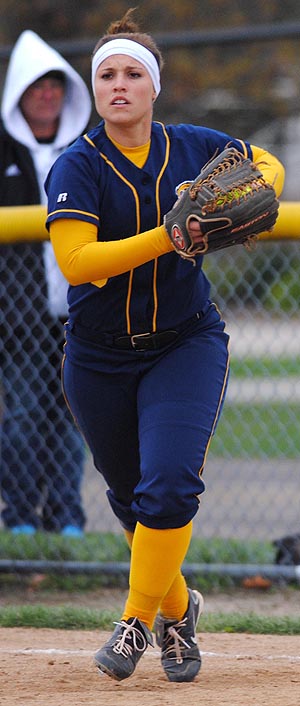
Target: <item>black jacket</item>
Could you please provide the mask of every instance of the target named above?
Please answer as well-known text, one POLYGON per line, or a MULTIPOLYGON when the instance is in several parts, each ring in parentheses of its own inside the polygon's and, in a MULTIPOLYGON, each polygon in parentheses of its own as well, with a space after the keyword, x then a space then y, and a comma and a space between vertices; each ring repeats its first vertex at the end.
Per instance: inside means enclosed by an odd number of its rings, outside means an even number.
POLYGON ((40 203, 40 194, 33 161, 29 149, 22 144, 13 139, 5 130, 2 122, 0 122, 0 206, 29 205, 40 203))
MULTIPOLYGON (((42 242, 20 242, 2 245, 0 232, 0 336, 1 340, 0 347, 4 346, 8 351, 27 341, 28 345, 33 334, 38 335, 41 322, 41 314, 47 310, 47 292, 43 259, 42 242)), ((40 204, 40 194, 34 166, 29 150, 23 145, 12 138, 5 130, 0 122, 0 206, 11 206, 40 204)))

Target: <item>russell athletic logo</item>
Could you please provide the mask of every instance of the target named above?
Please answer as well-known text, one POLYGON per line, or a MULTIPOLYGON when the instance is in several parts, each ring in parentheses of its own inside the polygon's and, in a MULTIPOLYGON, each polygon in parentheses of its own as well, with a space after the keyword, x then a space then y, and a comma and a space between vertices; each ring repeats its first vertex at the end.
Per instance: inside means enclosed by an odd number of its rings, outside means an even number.
POLYGON ((67 192, 64 192, 59 194, 57 199, 57 203, 65 202, 67 200, 68 194, 67 192))
POLYGON ((175 223, 172 227, 172 234, 173 240, 177 247, 182 250, 185 248, 185 243, 183 235, 178 225, 176 224, 175 223))

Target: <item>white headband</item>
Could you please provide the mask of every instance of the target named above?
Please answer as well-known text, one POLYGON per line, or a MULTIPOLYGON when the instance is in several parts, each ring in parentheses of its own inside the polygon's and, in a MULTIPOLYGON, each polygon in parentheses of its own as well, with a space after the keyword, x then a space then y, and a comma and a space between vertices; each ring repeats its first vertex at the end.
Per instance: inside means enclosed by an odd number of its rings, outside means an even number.
POLYGON ((107 58, 113 55, 123 54, 131 57, 139 61, 147 70, 152 80, 156 96, 160 93, 161 88, 160 83, 160 74, 158 64, 152 52, 138 42, 131 40, 118 38, 118 39, 110 40, 99 48, 93 57, 92 62, 92 86, 94 94, 95 92, 95 75, 100 64, 107 58))

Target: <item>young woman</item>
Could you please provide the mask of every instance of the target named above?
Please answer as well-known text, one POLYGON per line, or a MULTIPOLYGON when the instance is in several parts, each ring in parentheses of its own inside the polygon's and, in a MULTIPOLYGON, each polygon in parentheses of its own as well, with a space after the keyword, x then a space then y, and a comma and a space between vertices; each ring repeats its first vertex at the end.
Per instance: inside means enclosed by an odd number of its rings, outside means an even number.
POLYGON ((228 337, 217 307, 210 300, 210 287, 202 268, 202 257, 197 257, 196 266, 176 255, 163 224, 163 216, 173 207, 183 182, 195 179, 204 164, 218 151, 230 144, 259 164, 262 172, 280 194, 283 183, 283 168, 274 156, 241 140, 207 128, 190 125, 165 125, 152 121, 153 105, 159 94, 162 57, 151 36, 140 32, 129 11, 122 20, 113 24, 97 44, 92 59, 92 85, 100 123, 58 158, 46 182, 49 209, 47 223, 59 266, 69 282, 69 319, 67 323, 63 381, 66 400, 92 452, 95 465, 107 482, 109 503, 124 529, 132 553, 128 596, 123 613, 109 641, 95 654, 97 667, 119 681, 131 675, 152 638, 151 631, 155 621, 156 640, 162 649, 162 664, 169 681, 192 681, 200 670, 201 659, 194 633, 202 605, 201 594, 187 588, 181 569, 191 540, 192 524, 204 486, 202 474, 210 442, 220 415, 227 384, 229 363, 228 337))

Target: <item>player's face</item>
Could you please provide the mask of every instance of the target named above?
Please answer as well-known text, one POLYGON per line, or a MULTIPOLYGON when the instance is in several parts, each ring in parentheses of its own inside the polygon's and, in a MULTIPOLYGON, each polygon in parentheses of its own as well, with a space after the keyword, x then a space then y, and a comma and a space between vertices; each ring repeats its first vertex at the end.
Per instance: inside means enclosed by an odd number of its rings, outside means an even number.
POLYGON ((152 118, 152 111, 155 94, 151 78, 147 70, 139 61, 125 55, 115 55, 108 58, 100 64, 95 77, 95 104, 97 112, 105 121, 109 133, 113 127, 121 129, 139 125, 148 127, 152 118))

